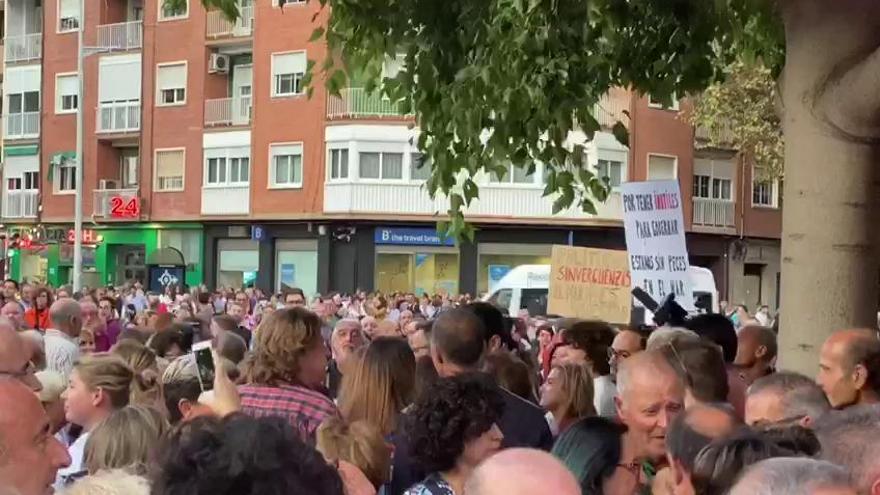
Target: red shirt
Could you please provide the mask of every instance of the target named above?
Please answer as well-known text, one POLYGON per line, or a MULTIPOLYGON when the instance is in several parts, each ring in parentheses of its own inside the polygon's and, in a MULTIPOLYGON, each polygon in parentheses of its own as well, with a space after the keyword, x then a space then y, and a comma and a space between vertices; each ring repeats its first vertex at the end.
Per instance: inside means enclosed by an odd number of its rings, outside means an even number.
POLYGON ((34 307, 27 310, 24 315, 24 321, 29 328, 36 329, 44 331, 51 326, 49 315, 49 309, 38 310, 34 307))
POLYGON ((252 417, 280 417, 286 419, 289 423, 299 434, 301 439, 311 445, 315 445, 315 433, 318 427, 325 419, 338 415, 338 411, 334 403, 326 396, 316 391, 299 386, 289 385, 282 385, 277 387, 251 384, 237 387, 241 397, 242 412, 252 417))

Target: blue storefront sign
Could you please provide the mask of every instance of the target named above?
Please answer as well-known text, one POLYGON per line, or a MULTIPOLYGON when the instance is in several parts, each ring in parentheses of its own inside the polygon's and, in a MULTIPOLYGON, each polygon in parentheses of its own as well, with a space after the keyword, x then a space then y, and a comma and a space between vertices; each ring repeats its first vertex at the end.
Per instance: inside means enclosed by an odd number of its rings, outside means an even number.
POLYGON ((267 232, 265 227, 261 225, 253 225, 251 228, 251 239, 255 241, 262 242, 267 239, 267 232))
POLYGON ((435 229, 421 228, 396 228, 378 227, 375 231, 374 242, 378 245, 396 245, 419 246, 454 246, 454 239, 448 236, 444 241, 435 229))

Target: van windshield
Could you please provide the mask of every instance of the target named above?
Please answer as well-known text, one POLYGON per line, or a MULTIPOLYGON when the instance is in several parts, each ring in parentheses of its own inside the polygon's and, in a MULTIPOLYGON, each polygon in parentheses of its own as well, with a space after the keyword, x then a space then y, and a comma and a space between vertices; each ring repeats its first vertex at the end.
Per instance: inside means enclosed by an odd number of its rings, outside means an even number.
POLYGON ((508 308, 510 304, 512 296, 512 289, 508 288, 504 289, 497 290, 489 299, 488 303, 489 302, 501 308, 508 308))

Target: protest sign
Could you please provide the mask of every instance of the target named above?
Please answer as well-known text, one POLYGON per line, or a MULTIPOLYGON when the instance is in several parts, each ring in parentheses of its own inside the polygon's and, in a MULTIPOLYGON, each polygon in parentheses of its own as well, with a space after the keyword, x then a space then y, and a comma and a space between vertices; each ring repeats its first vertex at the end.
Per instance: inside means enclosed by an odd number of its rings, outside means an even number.
POLYGON ((621 187, 624 210, 624 222, 629 265, 633 287, 640 287, 659 303, 670 293, 674 293, 676 300, 684 309, 694 310, 691 283, 688 273, 689 264, 685 236, 680 189, 677 180, 624 183, 621 187))
POLYGON ((548 313, 571 317, 602 320, 615 323, 627 323, 630 319, 631 300, 630 289, 631 285, 626 252, 620 251, 553 245, 552 250, 551 273, 548 298, 548 313))

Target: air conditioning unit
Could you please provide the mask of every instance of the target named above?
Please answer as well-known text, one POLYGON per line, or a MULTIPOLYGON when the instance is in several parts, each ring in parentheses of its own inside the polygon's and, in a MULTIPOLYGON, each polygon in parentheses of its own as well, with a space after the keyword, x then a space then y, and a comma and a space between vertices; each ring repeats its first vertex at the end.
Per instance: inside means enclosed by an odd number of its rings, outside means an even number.
POLYGON ((114 190, 119 189, 119 181, 115 180, 101 179, 99 182, 99 190, 114 190))
POLYGON ((230 59, 229 55, 222 54, 216 53, 212 53, 210 56, 208 73, 228 73, 230 65, 230 59))

